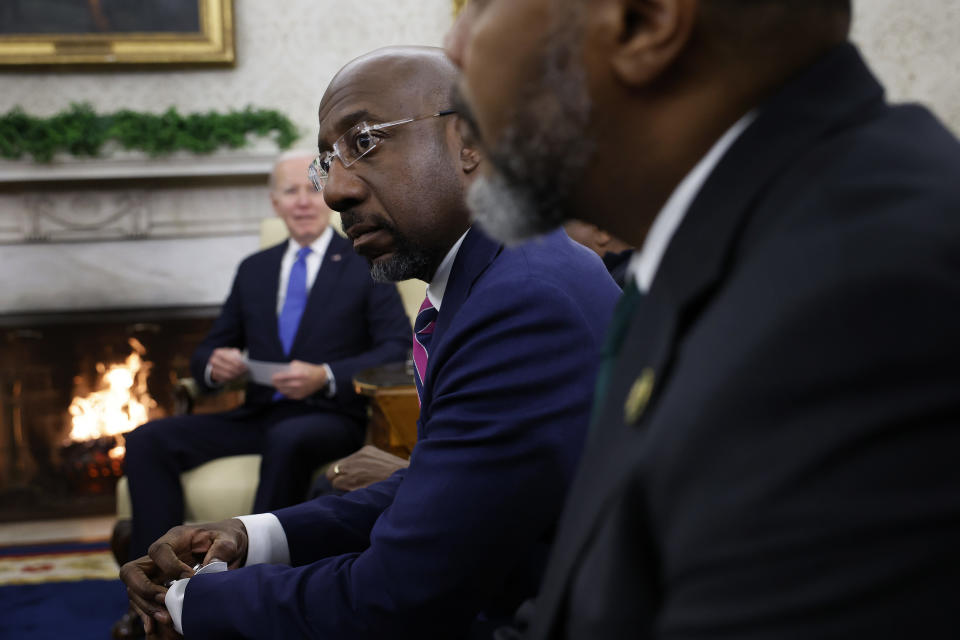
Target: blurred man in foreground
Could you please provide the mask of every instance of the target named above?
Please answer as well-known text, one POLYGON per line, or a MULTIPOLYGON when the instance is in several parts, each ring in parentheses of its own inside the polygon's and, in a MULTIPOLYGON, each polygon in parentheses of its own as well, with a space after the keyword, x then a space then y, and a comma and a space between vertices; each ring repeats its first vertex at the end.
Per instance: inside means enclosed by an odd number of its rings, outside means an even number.
POLYGON ((464 72, 463 93, 495 170, 475 181, 468 198, 477 220, 497 238, 515 240, 551 230, 569 218, 581 218, 640 248, 608 338, 590 440, 568 502, 528 636, 532 638, 728 638, 735 639, 959 637, 955 589, 960 577, 960 366, 960 144, 928 111, 918 106, 892 107, 847 36, 851 17, 848 0, 491 0, 472 2, 448 39, 448 52, 464 72))

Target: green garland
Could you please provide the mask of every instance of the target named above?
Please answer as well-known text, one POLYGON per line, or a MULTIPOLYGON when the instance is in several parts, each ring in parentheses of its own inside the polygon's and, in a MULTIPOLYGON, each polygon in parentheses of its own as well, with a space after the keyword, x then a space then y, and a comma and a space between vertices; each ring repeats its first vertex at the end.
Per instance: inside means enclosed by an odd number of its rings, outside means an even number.
POLYGON ((159 115, 124 110, 108 115, 97 115, 89 104, 72 104, 69 109, 48 118, 30 116, 18 108, 0 116, 0 157, 16 160, 29 153, 36 162, 50 162, 56 152, 65 152, 75 156, 97 157, 106 141, 114 140, 123 148, 140 150, 154 157, 182 150, 200 154, 210 153, 221 147, 239 148, 245 146, 248 133, 265 136, 272 132, 279 149, 288 149, 298 139, 298 132, 290 120, 278 111, 247 108, 242 111, 197 113, 181 116, 174 107, 159 115))

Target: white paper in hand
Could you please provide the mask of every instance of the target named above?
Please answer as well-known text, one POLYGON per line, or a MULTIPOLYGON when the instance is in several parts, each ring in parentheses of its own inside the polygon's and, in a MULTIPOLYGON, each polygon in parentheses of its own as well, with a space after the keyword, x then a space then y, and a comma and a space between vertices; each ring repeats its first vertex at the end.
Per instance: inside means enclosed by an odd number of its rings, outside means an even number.
POLYGON ((267 386, 273 386, 272 380, 273 376, 278 373, 288 373, 290 370, 290 362, 270 362, 254 360, 245 358, 245 364, 247 365, 250 379, 256 383, 267 386))

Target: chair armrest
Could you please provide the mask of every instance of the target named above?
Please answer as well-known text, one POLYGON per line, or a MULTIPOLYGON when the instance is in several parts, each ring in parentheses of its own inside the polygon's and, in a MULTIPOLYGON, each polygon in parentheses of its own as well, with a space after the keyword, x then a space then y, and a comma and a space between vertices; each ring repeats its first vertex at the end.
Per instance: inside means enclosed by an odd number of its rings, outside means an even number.
MULTIPOLYGON (((173 384, 174 407, 173 415, 185 415, 192 414, 198 401, 203 396, 212 394, 204 394, 196 380, 191 377, 176 377, 173 384)), ((231 382, 215 390, 212 395, 228 392, 241 397, 246 385, 246 379, 242 378, 231 382)))

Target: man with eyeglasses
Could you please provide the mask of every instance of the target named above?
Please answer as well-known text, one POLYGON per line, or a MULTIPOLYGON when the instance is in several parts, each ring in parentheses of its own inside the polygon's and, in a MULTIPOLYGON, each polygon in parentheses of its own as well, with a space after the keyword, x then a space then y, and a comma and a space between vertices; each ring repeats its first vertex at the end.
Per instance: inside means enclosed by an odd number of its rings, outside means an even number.
POLYGON ((585 435, 602 336, 619 291, 597 256, 559 231, 534 243, 506 248, 471 227, 463 195, 477 174, 482 158, 461 134, 448 102, 456 71, 437 48, 392 48, 375 52, 349 63, 333 80, 320 103, 320 155, 309 172, 330 206, 341 212, 344 229, 379 281, 416 277, 430 282, 413 335, 415 374, 421 405, 419 440, 408 467, 384 481, 339 497, 327 496, 285 510, 171 531, 151 547, 151 556, 125 565, 121 573, 135 605, 166 633, 170 622, 189 637, 444 638, 486 637, 537 587, 552 532, 585 435), (174 582, 168 591, 155 582, 194 575, 191 564, 217 558, 238 569, 174 582))

